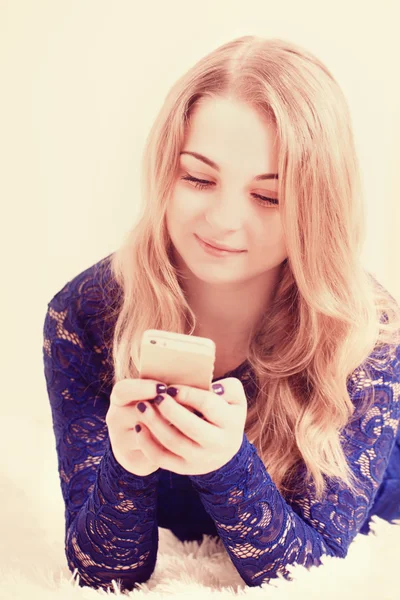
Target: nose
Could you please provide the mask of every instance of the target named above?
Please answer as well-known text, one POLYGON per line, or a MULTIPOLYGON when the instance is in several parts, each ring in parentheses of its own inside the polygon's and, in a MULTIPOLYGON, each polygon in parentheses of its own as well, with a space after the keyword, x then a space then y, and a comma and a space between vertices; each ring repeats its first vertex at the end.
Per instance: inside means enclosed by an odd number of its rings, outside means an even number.
POLYGON ((210 230, 215 232, 230 231, 236 231, 240 229, 242 225, 243 213, 242 202, 238 199, 231 195, 230 197, 220 195, 219 199, 214 195, 206 212, 206 219, 210 226, 210 230))

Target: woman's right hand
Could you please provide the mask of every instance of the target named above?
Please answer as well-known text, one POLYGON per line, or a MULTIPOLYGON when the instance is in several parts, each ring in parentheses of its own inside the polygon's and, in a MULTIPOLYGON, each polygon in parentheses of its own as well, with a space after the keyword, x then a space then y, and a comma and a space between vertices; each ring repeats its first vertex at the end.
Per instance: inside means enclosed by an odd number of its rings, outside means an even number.
POLYGON ((138 419, 136 404, 140 401, 152 399, 157 395, 156 386, 159 382, 154 380, 137 378, 135 379, 125 379, 118 382, 114 385, 110 396, 110 406, 105 418, 109 434, 110 442, 115 459, 124 469, 138 476, 146 476, 156 471, 160 466, 150 462, 135 443, 137 433, 135 429, 138 419))

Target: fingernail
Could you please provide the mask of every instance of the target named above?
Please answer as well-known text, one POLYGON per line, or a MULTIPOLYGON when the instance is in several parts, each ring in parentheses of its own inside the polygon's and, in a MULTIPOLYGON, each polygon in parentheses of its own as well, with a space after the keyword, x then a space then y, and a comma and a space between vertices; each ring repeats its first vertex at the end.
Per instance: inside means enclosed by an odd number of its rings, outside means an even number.
POLYGON ((141 431, 141 426, 138 424, 136 426, 135 424, 135 429, 138 433, 139 432, 141 431))
POLYGON ((178 389, 172 386, 167 388, 166 393, 171 396, 174 397, 178 394, 178 389))
POLYGON ((158 395, 154 398, 154 402, 157 406, 158 405, 164 400, 164 396, 160 395, 158 395))
POLYGON ((160 384, 160 383, 156 385, 156 391, 157 395, 159 394, 166 393, 167 387, 165 384, 160 384))
POLYGON ((224 392, 224 386, 223 388, 222 384, 216 383, 217 384, 212 384, 212 388, 217 394, 222 395, 224 392))
POLYGON ((138 409, 143 413, 146 409, 147 408, 145 404, 143 402, 139 402, 137 406, 138 409))

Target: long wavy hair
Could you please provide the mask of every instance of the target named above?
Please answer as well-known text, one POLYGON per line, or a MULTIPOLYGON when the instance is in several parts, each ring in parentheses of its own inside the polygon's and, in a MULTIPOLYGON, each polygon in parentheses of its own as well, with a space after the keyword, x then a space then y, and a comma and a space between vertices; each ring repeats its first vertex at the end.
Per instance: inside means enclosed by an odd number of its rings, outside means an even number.
MULTIPOLYGON (((288 255, 284 262, 273 302, 254 331, 247 358, 254 375, 256 393, 248 409, 245 430, 280 492, 286 496, 295 491, 295 472, 300 463, 307 468, 304 483, 314 481, 317 499, 323 498, 327 476, 344 483, 356 494, 360 491, 341 443, 340 432, 355 416, 355 408, 347 388, 348 382, 371 381, 369 366, 382 366, 382 353, 374 355, 375 350, 385 350, 387 357, 399 341, 400 308, 397 302, 361 265, 361 253, 366 232, 362 188, 349 111, 344 95, 329 70, 307 50, 286 41, 244 35, 222 45, 204 57, 176 82, 169 92, 148 136, 142 162, 142 204, 138 220, 110 259, 111 272, 120 288, 120 300, 112 342, 113 383, 125 378, 138 378, 141 334, 149 327, 193 335, 197 322, 180 285, 180 273, 175 263, 165 218, 168 201, 174 190, 184 138, 196 105, 204 97, 230 97, 246 103, 270 118, 276 127, 279 140, 279 207, 288 255)), ((366 412, 374 400, 373 385, 366 386, 357 416, 366 412)))

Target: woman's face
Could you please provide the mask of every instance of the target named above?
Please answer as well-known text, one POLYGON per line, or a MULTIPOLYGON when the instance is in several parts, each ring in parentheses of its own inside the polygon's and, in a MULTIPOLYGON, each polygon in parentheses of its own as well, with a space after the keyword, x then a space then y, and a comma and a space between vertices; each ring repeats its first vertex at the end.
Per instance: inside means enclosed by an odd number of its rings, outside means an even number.
POLYGON ((215 284, 245 281, 265 274, 280 265, 287 256, 280 217, 277 178, 255 179, 260 174, 277 174, 277 149, 275 141, 275 128, 250 106, 225 98, 206 98, 195 111, 181 152, 194 152, 202 155, 214 163, 214 167, 192 155, 181 153, 175 188, 167 208, 166 221, 178 267, 189 269, 199 279, 215 284), (224 245, 245 251, 222 257, 212 256, 204 251, 195 235, 219 242, 224 245), (196 182, 184 178, 202 179, 205 187, 201 189, 196 182), (271 199, 263 200, 256 195, 271 199))

